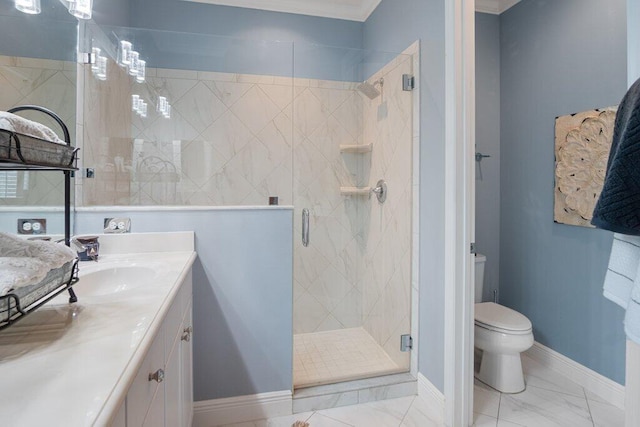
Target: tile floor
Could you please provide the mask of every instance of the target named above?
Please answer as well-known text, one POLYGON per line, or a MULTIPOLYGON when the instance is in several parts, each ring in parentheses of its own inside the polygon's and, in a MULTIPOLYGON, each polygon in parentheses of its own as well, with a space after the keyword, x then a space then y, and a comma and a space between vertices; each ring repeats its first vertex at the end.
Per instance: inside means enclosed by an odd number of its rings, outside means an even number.
MULTIPOLYGON (((504 395, 476 381, 475 392, 474 418, 476 427, 620 427, 624 425, 624 412, 613 406, 562 376, 547 370, 524 355, 523 362, 528 387, 522 394, 504 395)), ((226 427, 291 427, 295 421, 307 421, 311 427, 430 427, 441 426, 422 399, 416 396, 401 398, 303 413, 253 422, 234 424, 226 427)))
POLYGON ((313 386, 394 373, 408 370, 407 366, 403 369, 399 367, 391 360, 387 354, 362 327, 294 335, 294 388, 299 388, 313 386))

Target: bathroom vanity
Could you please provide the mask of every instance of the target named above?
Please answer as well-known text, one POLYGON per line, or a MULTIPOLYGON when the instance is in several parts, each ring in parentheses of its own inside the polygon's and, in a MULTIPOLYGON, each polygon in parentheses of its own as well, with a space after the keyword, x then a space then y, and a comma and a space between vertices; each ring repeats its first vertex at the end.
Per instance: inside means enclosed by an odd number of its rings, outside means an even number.
POLYGON ((3 388, 0 410, 7 425, 18 426, 51 425, 77 426, 104 425, 119 426, 190 426, 192 417, 192 325, 191 321, 192 279, 191 268, 195 258, 193 232, 111 235, 100 236, 101 250, 99 262, 88 261, 80 263, 80 280, 76 285, 77 303, 69 304, 66 295, 60 295, 34 313, 0 333, 0 372, 3 388))

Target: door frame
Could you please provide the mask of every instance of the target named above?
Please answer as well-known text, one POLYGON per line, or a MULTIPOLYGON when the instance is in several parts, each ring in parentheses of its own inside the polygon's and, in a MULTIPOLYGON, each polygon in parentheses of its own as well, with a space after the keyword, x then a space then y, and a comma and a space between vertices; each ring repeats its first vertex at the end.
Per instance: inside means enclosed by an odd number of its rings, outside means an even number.
POLYGON ((474 256, 470 247, 475 239, 475 176, 474 172, 475 130, 475 0, 454 0, 445 2, 445 94, 446 98, 445 117, 445 222, 444 265, 445 289, 445 355, 444 370, 445 426, 470 426, 473 422, 473 359, 474 337, 474 256))

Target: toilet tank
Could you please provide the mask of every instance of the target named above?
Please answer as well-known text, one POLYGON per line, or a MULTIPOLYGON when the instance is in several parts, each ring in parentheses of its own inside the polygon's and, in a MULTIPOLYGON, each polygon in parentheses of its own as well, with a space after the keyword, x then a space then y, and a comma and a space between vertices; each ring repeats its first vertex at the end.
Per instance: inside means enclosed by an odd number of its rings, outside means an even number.
POLYGON ((486 259, 484 255, 477 253, 475 256, 475 303, 482 302, 484 275, 486 259))

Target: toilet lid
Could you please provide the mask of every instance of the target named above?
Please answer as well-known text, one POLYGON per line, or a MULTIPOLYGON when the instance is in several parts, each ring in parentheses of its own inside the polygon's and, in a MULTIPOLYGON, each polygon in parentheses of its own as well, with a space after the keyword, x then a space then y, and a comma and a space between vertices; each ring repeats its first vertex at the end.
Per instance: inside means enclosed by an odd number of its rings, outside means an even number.
POLYGON ((495 328, 512 331, 527 331, 531 329, 532 325, 530 321, 527 317, 516 311, 501 305, 492 302, 476 303, 475 306, 475 322, 483 324, 495 328))

